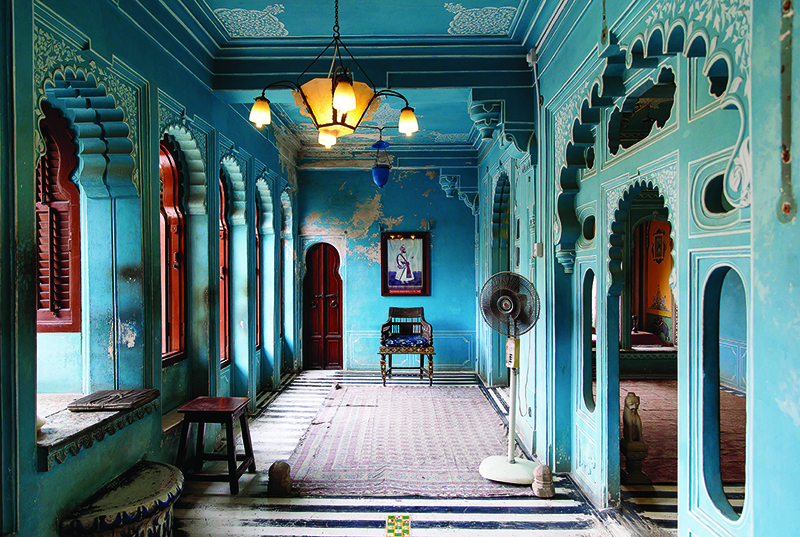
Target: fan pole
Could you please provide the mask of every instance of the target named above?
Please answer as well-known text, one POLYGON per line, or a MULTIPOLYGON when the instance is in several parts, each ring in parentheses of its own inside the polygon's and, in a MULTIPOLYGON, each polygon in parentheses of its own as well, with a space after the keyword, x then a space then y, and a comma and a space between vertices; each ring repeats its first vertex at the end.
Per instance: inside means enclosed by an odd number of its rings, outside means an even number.
MULTIPOLYGON (((515 431, 517 395, 517 367, 515 366, 509 368, 510 382, 510 393, 511 399, 509 409, 509 424, 508 439, 507 460, 509 464, 515 464, 515 459, 514 455, 515 449, 515 431)), ((509 337, 509 342, 512 340, 509 337)))
POLYGON ((519 347, 519 340, 515 337, 508 337, 506 344, 506 364, 509 369, 510 379, 510 396, 508 428, 508 444, 507 457, 499 456, 490 456, 483 460, 479 468, 479 472, 485 479, 506 483, 526 485, 532 484, 534 480, 534 471, 537 465, 533 462, 522 458, 518 459, 514 458, 515 446, 515 432, 517 389, 516 371, 518 367, 519 347))

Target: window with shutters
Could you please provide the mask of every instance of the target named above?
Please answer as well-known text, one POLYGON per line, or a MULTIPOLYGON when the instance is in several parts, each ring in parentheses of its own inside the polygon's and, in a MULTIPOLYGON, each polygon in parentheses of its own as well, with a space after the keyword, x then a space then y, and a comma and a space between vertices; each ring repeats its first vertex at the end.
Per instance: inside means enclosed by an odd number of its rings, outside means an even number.
POLYGON ((223 368, 230 364, 230 244, 228 220, 228 204, 226 183, 224 173, 220 169, 219 186, 219 271, 220 327, 220 366, 223 368))
POLYGON ((69 178, 77 164, 76 147, 66 122, 47 102, 42 102, 44 117, 39 124, 45 147, 45 154, 40 158, 37 168, 36 218, 37 254, 37 299, 38 303, 37 332, 80 332, 80 216, 79 189, 69 178))
POLYGON ((169 365, 185 358, 185 221, 182 206, 183 192, 179 164, 174 147, 167 139, 160 144, 159 171, 161 187, 160 218, 162 340, 162 365, 169 365))

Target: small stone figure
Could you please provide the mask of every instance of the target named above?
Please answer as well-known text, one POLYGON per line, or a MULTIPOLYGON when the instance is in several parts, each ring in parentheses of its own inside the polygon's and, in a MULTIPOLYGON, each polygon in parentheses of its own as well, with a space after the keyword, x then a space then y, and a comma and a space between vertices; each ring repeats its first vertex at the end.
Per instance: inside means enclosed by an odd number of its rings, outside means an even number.
POLYGON ((548 465, 538 465, 534 470, 534 480, 532 486, 533 493, 540 498, 551 498, 555 496, 555 492, 552 477, 552 472, 548 465))
POLYGON ((627 484, 648 484, 652 481, 642 471, 642 461, 647 457, 648 447, 643 439, 641 418, 638 413, 640 398, 633 392, 627 392, 623 413, 623 437, 620 442, 620 450, 626 459, 626 465, 622 473, 622 481, 627 484))
POLYGON ((290 473, 290 467, 288 463, 284 461, 275 461, 270 467, 268 471, 268 494, 271 496, 286 496, 290 494, 292 486, 292 479, 290 473))

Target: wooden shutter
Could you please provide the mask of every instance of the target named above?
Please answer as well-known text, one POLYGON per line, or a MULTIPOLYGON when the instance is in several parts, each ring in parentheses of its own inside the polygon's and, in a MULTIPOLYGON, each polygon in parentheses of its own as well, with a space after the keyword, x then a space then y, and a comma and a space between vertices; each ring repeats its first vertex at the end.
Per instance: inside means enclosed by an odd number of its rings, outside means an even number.
POLYGON ((42 106, 46 116, 39 124, 46 149, 37 166, 36 230, 37 236, 37 299, 38 303, 37 328, 38 332, 80 332, 80 259, 79 190, 69 177, 77 164, 76 149, 65 120, 60 117, 57 111, 44 102, 42 106))
POLYGON ((162 323, 162 365, 168 365, 185 358, 185 238, 184 215, 181 202, 183 193, 179 166, 173 146, 167 139, 160 144, 159 171, 161 183, 160 222, 162 323))
POLYGON ((221 367, 227 366, 230 362, 230 256, 228 218, 228 204, 224 173, 220 169, 219 188, 219 274, 220 280, 219 284, 220 294, 220 357, 221 367))

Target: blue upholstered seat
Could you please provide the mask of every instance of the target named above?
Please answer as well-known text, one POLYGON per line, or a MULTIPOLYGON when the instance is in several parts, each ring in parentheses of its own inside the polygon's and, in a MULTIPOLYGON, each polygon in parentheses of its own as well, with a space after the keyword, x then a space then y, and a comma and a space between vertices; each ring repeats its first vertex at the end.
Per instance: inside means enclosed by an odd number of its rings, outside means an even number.
POLYGON ((385 340, 384 345, 387 347, 425 347, 429 346, 428 339, 422 336, 412 335, 397 335, 385 340))

